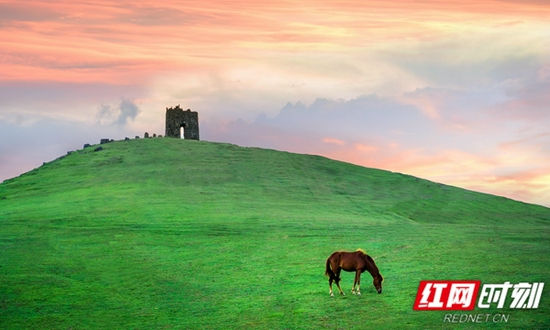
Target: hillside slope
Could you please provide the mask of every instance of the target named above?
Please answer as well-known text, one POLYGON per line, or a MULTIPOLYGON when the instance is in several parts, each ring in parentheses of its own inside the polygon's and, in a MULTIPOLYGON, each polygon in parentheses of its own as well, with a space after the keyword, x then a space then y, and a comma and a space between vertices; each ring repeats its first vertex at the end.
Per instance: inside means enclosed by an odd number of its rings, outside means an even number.
MULTIPOLYGON (((0 328, 241 328, 245 326, 264 328, 353 328, 367 321, 353 316, 352 310, 366 311, 364 317, 381 328, 406 328, 423 321, 425 328, 441 326, 440 314, 412 313, 411 308, 420 279, 480 279, 484 281, 550 281, 549 255, 550 212, 548 208, 448 186, 397 173, 361 167, 320 157, 216 143, 170 139, 142 139, 102 144, 103 150, 94 152, 95 146, 71 153, 0 185, 0 328), (391 288, 382 295, 362 295, 362 300, 327 300, 328 285, 323 275, 324 260, 333 250, 365 248, 375 259, 386 278, 385 286, 391 288), (344 319, 334 320, 326 316, 338 309, 344 319), (384 321, 392 314, 393 325, 384 321)), ((517 315, 511 327, 523 328, 524 323, 544 325, 550 308, 547 300, 538 311, 517 315)), ((364 292, 371 290, 369 275, 364 274, 364 292)))
MULTIPOLYGON (((69 201, 74 210, 79 202, 94 209, 93 201, 101 213, 101 203, 120 201, 126 212, 145 202, 149 208, 198 208, 205 213, 230 203, 230 208, 250 213, 256 208, 261 213, 268 204, 282 212, 286 209, 293 213, 321 207, 330 214, 363 217, 371 217, 375 220, 391 220, 442 223, 461 223, 505 224, 509 221, 536 222, 549 220, 549 209, 540 206, 530 205, 500 197, 478 193, 392 172, 361 167, 316 156, 304 155, 254 148, 243 148, 234 145, 170 139, 140 139, 103 145, 104 150, 96 152, 89 148, 72 153, 1 185, 0 196, 4 203, 16 202, 20 199, 28 203, 47 203, 47 209, 69 201)), ((111 215, 113 210, 105 210, 111 215)))

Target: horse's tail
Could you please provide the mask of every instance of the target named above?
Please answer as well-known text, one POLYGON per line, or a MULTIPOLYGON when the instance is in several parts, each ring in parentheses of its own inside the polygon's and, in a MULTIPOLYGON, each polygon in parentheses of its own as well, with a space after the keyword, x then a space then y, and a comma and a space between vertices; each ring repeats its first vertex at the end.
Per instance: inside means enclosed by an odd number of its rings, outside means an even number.
POLYGON ((330 266, 330 259, 329 257, 326 261, 326 267, 325 276, 328 276, 329 278, 334 277, 334 274, 330 266))
POLYGON ((331 258, 329 257, 326 262, 326 267, 325 276, 328 276, 329 278, 330 279, 337 280, 336 274, 335 274, 331 268, 331 258))

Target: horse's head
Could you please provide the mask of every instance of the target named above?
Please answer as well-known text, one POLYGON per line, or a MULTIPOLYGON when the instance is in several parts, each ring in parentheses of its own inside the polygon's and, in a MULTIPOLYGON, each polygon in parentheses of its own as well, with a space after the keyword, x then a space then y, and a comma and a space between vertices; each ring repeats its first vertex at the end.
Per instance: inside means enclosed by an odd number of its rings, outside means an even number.
POLYGON ((373 278, 373 284, 379 294, 382 293, 382 283, 384 279, 382 275, 379 272, 376 277, 375 275, 373 278))
POLYGON ((373 284, 379 294, 382 293, 382 283, 384 279, 382 275, 380 274, 378 269, 373 259, 369 256, 365 254, 364 257, 365 262, 366 261, 366 268, 370 273, 373 277, 373 284))

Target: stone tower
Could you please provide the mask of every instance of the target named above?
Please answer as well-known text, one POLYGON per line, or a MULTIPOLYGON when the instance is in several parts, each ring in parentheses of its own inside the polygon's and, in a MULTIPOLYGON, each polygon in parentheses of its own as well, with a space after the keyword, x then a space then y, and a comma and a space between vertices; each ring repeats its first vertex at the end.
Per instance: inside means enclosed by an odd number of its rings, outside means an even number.
POLYGON ((198 113, 193 111, 189 109, 185 111, 181 109, 179 105, 173 108, 166 108, 166 124, 165 137, 170 137, 181 138, 180 130, 183 126, 184 132, 184 139, 199 140, 199 136, 198 113))

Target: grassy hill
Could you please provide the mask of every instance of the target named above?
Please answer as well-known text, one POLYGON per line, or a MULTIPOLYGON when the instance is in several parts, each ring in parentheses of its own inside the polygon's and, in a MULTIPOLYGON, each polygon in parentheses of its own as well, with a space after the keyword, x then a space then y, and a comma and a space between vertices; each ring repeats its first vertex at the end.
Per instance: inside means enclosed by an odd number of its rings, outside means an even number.
MULTIPOLYGON (((0 329, 232 329, 253 328, 276 329, 404 329, 453 327, 443 322, 445 312, 420 312, 411 310, 420 279, 478 279, 485 283, 550 282, 550 209, 448 186, 397 173, 365 168, 320 157, 223 144, 175 139, 140 139, 103 144, 104 150, 94 152, 95 146, 71 153, 0 185, 0 329), (383 294, 376 294, 369 273, 362 274, 362 296, 350 295, 353 274, 344 272, 342 285, 348 295, 330 298, 323 263, 334 250, 364 248, 375 260, 385 278, 383 294)), ((550 288, 545 288, 538 310, 489 309, 473 312, 511 314, 508 324, 468 324, 473 328, 550 328, 550 288)))

